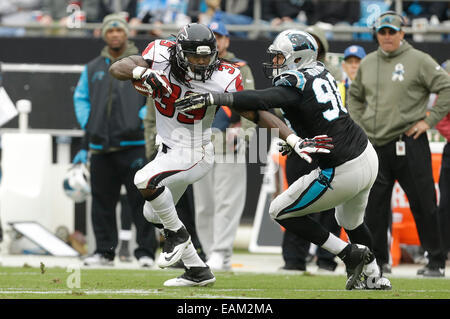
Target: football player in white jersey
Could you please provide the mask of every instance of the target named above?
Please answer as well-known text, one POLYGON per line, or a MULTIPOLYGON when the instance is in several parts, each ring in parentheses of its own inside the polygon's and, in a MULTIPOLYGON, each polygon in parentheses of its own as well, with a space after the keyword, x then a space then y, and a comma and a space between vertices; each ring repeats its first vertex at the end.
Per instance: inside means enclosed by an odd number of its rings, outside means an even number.
MULTIPOLYGON (((185 26, 178 33, 175 41, 157 40, 151 42, 140 56, 131 56, 118 61, 111 66, 110 73, 120 80, 134 79, 142 82, 154 99, 156 110, 156 124, 159 143, 159 151, 156 158, 135 174, 135 184, 145 199, 144 214, 147 220, 164 229, 165 242, 157 263, 162 268, 171 266, 181 259, 187 271, 179 277, 165 281, 164 286, 204 286, 215 282, 215 277, 208 267, 200 258, 190 240, 190 235, 178 217, 175 205, 189 184, 203 177, 212 167, 214 160, 214 152, 211 140, 211 125, 217 108, 202 108, 186 112, 177 110, 173 104, 176 100, 193 92, 218 93, 242 91, 242 80, 239 70, 231 65, 220 61, 217 56, 216 40, 212 31, 205 25, 193 23, 185 26)), ((330 152, 324 147, 318 145, 305 151, 311 152, 330 152)), ((267 112, 259 112, 263 118, 266 114, 276 121, 276 117, 267 112)), ((294 150, 300 153, 300 146, 294 150)))
POLYGON ((165 243, 157 263, 162 268, 171 266, 181 259, 187 271, 181 276, 164 282, 164 286, 204 286, 215 282, 215 277, 208 267, 200 258, 190 240, 190 235, 178 217, 175 206, 189 184, 203 177, 212 166, 214 159, 214 152, 211 140, 211 126, 215 113, 215 108, 205 108, 189 112, 178 112, 174 106, 174 100, 192 92, 234 92, 242 89, 240 71, 229 64, 223 64, 219 62, 214 34, 205 25, 192 23, 183 27, 178 34, 175 41, 163 40, 156 40, 150 43, 140 56, 131 56, 112 65, 110 71, 112 75, 121 80, 133 79, 142 81, 154 98, 156 110, 157 141, 159 142, 159 151, 156 158, 135 174, 135 183, 145 199, 144 214, 147 220, 164 228, 165 243))

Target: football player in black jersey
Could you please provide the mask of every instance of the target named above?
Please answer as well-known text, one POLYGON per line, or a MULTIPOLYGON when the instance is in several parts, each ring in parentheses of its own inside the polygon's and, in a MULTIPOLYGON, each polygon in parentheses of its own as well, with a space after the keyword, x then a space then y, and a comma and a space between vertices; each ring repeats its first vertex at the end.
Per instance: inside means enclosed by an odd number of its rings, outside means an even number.
POLYGON ((306 32, 295 30, 286 30, 279 34, 269 48, 270 62, 263 65, 273 79, 273 87, 264 90, 246 91, 234 93, 212 93, 191 95, 177 101, 175 106, 182 110, 188 110, 213 105, 227 105, 239 111, 253 111, 259 126, 274 128, 277 123, 264 113, 257 111, 280 107, 294 135, 280 127, 279 136, 286 141, 280 148, 286 153, 291 151, 303 138, 308 139, 322 135, 327 135, 332 138, 334 147, 330 153, 317 153, 300 157, 310 162, 313 156, 320 166, 308 174, 301 177, 272 201, 269 211, 272 218, 287 229, 340 257, 346 266, 348 278, 345 289, 392 289, 389 280, 383 276, 370 249, 372 245, 370 232, 364 223, 364 214, 369 192, 378 174, 378 157, 364 132, 350 117, 342 102, 335 79, 317 59, 317 44, 314 38, 306 32), (338 224, 344 228, 353 244, 349 244, 326 230, 308 215, 312 213, 318 212, 336 207, 335 216, 338 224))

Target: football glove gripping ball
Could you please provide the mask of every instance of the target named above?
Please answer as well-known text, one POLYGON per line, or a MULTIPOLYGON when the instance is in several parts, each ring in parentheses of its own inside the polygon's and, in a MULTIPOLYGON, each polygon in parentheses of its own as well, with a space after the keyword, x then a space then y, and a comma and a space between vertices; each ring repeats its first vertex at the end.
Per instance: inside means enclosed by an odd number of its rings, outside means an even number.
POLYGON ((302 140, 302 139, 294 134, 290 134, 286 139, 286 143, 303 159, 309 163, 313 162, 310 154, 319 153, 330 153, 330 150, 334 148, 333 144, 331 144, 332 138, 325 135, 319 135, 312 138, 311 139, 307 138, 302 140))
POLYGON ((155 70, 150 69, 139 66, 133 69, 133 78, 136 80, 143 80, 143 85, 148 88, 149 93, 153 98, 157 97, 160 98, 168 93, 170 95, 172 91, 170 83, 166 75, 163 71, 155 70))

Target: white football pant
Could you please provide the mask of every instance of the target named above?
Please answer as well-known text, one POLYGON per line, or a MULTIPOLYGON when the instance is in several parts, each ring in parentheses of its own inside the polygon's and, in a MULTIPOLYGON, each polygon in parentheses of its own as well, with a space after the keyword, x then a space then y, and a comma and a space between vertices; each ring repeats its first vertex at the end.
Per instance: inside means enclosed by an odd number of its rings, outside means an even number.
POLYGON ((317 168, 307 175, 303 176, 293 183, 289 188, 274 199, 270 205, 269 212, 273 219, 284 219, 294 217, 303 216, 312 213, 320 212, 331 208, 336 207, 335 217, 339 225, 345 229, 352 230, 362 224, 370 190, 376 179, 378 172, 378 158, 376 152, 369 141, 364 152, 356 158, 334 168, 324 169, 317 168), (325 180, 325 182, 319 182, 320 179, 325 180), (330 187, 325 186, 328 182, 330 187))
MULTIPOLYGON (((169 189, 172 195, 175 205, 183 194, 188 186, 201 178, 208 173, 212 166, 214 161, 214 150, 212 142, 199 148, 185 148, 167 149, 166 154, 162 150, 162 144, 159 148, 157 156, 150 162, 135 174, 134 182, 138 189, 153 188, 158 188, 164 186, 169 189)), ((149 201, 145 201, 144 208, 144 215, 149 222, 158 224, 162 223, 160 219, 153 211, 149 201)))

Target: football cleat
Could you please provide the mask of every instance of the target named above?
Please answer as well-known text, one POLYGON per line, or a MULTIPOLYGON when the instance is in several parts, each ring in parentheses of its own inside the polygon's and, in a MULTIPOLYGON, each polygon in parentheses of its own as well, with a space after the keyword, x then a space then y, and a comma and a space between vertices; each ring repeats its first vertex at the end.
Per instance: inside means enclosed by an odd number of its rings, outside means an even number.
POLYGON ((365 264, 368 263, 372 255, 370 251, 366 246, 354 244, 351 244, 350 249, 342 259, 346 267, 347 275, 346 289, 350 290, 354 289, 356 282, 364 280, 361 276, 365 264))
POLYGON ((417 275, 421 275, 425 277, 445 277, 445 268, 438 267, 426 265, 426 266, 420 269, 418 269, 417 274, 417 275))
POLYGON ((352 289, 357 290, 391 290, 392 288, 391 282, 388 278, 381 276, 368 276, 364 274, 363 274, 361 279, 358 279, 354 284, 352 289))
POLYGON ((181 287, 204 286, 208 286, 213 285, 216 280, 214 275, 208 266, 204 267, 196 267, 186 268, 185 272, 180 276, 176 278, 170 279, 164 282, 164 286, 169 287, 181 287))
POLYGON ((106 257, 101 254, 97 253, 87 257, 83 260, 83 264, 86 266, 114 266, 114 260, 112 260, 106 257))
POLYGON ((151 268, 153 266, 154 262, 154 261, 151 257, 147 256, 143 256, 138 259, 138 261, 139 265, 144 268, 151 268))
POLYGON ((158 259, 157 265, 161 268, 163 268, 171 266, 176 263, 180 260, 184 251, 190 243, 191 238, 189 234, 183 225, 180 229, 175 232, 164 228, 164 238, 165 238, 163 247, 158 259))

